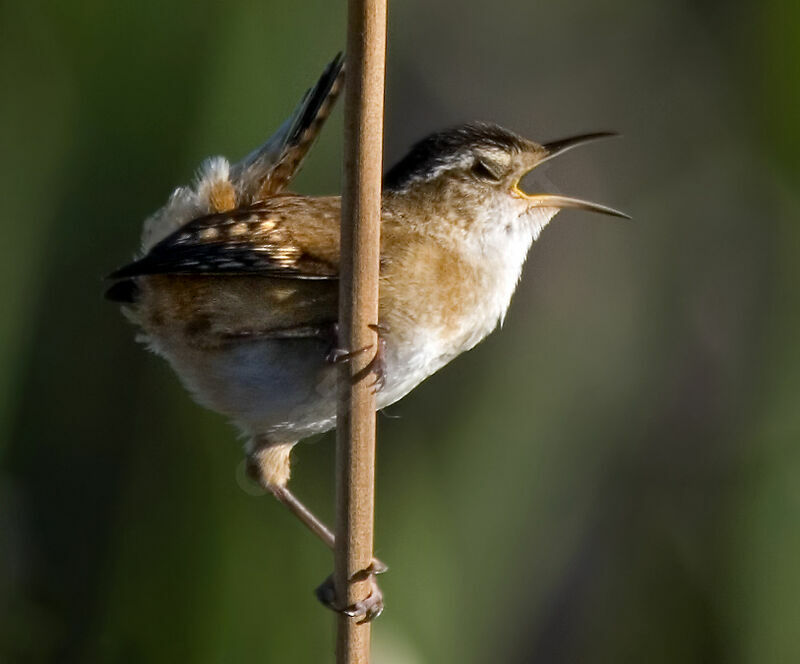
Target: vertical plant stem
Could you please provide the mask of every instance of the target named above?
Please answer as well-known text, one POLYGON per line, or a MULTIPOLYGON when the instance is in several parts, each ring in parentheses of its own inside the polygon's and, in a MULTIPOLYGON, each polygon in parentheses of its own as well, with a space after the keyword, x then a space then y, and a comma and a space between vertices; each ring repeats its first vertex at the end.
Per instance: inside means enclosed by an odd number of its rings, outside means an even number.
MULTIPOLYGON (((340 343, 353 351, 368 346, 377 349, 376 333, 367 326, 378 323, 378 288, 385 62, 386 38, 386 0, 348 0, 347 77, 345 96, 345 140, 344 181, 342 203, 339 326, 340 343)), ((335 580, 337 598, 348 605, 364 599, 370 591, 367 582, 351 580, 371 563, 373 550, 375 426, 375 400, 369 378, 354 382, 353 377, 367 366, 373 352, 356 354, 353 361, 343 364, 340 377, 336 459, 336 515, 335 580)), ((338 619, 337 664, 365 664, 369 661, 370 623, 359 624, 352 618, 340 614, 338 619)))

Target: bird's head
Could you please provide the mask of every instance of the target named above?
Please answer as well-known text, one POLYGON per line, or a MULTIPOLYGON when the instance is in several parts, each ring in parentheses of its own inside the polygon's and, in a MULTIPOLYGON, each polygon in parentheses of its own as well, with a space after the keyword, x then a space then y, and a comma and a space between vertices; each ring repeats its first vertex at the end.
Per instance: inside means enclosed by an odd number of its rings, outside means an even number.
POLYGON ((432 229, 438 226, 456 227, 476 235, 493 235, 498 231, 530 233, 533 239, 561 208, 575 208, 626 218, 625 214, 606 206, 584 200, 548 193, 526 193, 518 187, 522 177, 538 166, 576 146, 615 134, 608 132, 585 134, 544 144, 533 142, 499 126, 483 123, 471 123, 433 134, 419 142, 384 176, 384 191, 391 197, 410 199, 416 203, 415 218, 420 218, 432 229))

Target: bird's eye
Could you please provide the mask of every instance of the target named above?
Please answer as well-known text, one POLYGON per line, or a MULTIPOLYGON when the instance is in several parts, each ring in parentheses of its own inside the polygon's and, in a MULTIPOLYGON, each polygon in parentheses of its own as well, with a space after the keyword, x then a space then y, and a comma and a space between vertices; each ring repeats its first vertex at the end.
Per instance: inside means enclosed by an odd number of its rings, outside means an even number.
POLYGON ((480 179, 492 182, 497 182, 501 179, 496 167, 491 166, 486 162, 484 160, 478 159, 472 167, 472 173, 480 179))

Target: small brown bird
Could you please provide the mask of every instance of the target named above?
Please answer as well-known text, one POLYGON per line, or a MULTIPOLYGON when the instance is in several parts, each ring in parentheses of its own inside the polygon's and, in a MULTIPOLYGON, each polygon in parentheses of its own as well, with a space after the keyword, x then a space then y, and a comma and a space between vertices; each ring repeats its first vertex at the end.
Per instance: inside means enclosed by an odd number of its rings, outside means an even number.
MULTIPOLYGON (((139 326, 149 347, 169 362, 196 401, 231 418, 249 438, 246 450, 252 474, 331 547, 334 535, 288 491, 291 448, 301 439, 336 426, 336 380, 340 197, 303 197, 286 191, 331 109, 344 81, 341 55, 330 64, 287 121, 266 144, 233 166, 220 156, 205 161, 193 186, 176 188, 165 206, 145 221, 140 258, 110 275, 115 281, 106 296, 124 304, 124 313, 139 326)), ((379 329, 381 341, 377 407, 389 406, 459 354, 475 346, 503 320, 531 244, 560 208, 573 207, 623 217, 621 212, 593 203, 551 194, 526 194, 517 187, 522 175, 576 145, 612 134, 594 133, 540 145, 494 125, 474 123, 434 134, 415 145, 384 177, 382 203, 379 329)), ((383 602, 375 584, 371 598, 347 612, 369 620, 380 612, 383 602)), ((320 594, 329 604, 336 604, 328 585, 320 594)), ((377 560, 372 571, 383 571, 377 560)))

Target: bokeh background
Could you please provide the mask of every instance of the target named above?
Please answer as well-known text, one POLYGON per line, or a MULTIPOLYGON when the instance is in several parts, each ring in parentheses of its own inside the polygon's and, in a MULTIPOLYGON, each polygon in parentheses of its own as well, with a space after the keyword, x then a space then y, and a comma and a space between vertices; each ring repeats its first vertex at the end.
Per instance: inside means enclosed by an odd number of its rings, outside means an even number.
MULTIPOLYGON (((630 223, 569 211, 561 213, 535 245, 503 329, 434 377, 379 419, 377 552, 392 568, 382 579, 388 609, 374 627, 375 662, 797 662, 800 656, 800 4, 792 0, 508 1, 402 0, 390 6, 386 151, 389 164, 427 132, 468 119, 492 120, 541 141, 590 130, 618 129, 625 138, 585 147, 551 163, 530 186, 585 197, 625 209, 636 219, 630 223)), ((30 2, 0 3, 0 533, 0 662, 332 662, 333 620, 311 593, 332 568, 331 556, 269 496, 257 496, 241 478, 241 451, 232 426, 192 403, 163 361, 145 352, 115 307, 102 299, 103 275, 133 256, 143 219, 211 153, 237 159, 268 137, 344 41, 344 4, 325 1, 30 2)), ((293 488, 326 518, 332 518, 332 436, 296 450, 293 488)), ((341 108, 297 182, 297 190, 317 194, 339 191, 341 108)))

